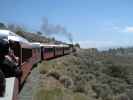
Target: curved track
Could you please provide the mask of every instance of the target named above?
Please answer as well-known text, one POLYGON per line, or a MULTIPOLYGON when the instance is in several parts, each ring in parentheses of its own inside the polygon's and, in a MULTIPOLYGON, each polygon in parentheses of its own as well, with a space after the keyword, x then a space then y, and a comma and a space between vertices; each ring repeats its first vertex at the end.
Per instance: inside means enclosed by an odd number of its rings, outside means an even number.
POLYGON ((35 87, 38 83, 38 80, 40 76, 38 75, 40 75, 38 70, 38 66, 34 68, 31 72, 27 78, 25 83, 21 91, 20 92, 19 96, 20 100, 32 100, 33 91, 35 87))

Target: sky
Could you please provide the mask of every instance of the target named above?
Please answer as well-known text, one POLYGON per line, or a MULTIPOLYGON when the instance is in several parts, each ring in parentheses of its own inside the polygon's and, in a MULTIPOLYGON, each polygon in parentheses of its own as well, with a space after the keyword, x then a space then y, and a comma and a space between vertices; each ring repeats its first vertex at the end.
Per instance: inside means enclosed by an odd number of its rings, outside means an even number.
MULTIPOLYGON (((50 24, 57 25, 59 24, 66 28, 68 32, 71 32, 73 37, 74 43, 78 43, 84 48, 96 47, 97 48, 105 48, 123 46, 133 46, 133 0, 0 0, 0 22, 9 23, 13 23, 22 24, 31 30, 36 31, 40 30, 40 25, 41 27, 42 20, 44 17, 48 18, 50 24)), ((61 36, 57 36, 56 39, 67 41, 65 38, 61 36)))

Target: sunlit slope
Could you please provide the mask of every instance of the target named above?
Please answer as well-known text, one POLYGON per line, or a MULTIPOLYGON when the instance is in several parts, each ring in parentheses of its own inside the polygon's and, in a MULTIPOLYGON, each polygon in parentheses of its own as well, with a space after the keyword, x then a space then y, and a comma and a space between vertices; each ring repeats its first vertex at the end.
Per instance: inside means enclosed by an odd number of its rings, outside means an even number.
POLYGON ((40 76, 37 87, 34 91, 34 97, 33 95, 34 100, 124 100, 129 100, 129 98, 132 100, 132 93, 133 86, 132 88, 133 80, 133 58, 130 54, 130 56, 126 55, 121 55, 111 54, 108 52, 100 52, 96 50, 93 51, 88 49, 89 50, 81 50, 76 53, 52 60, 43 62, 38 65, 40 76))

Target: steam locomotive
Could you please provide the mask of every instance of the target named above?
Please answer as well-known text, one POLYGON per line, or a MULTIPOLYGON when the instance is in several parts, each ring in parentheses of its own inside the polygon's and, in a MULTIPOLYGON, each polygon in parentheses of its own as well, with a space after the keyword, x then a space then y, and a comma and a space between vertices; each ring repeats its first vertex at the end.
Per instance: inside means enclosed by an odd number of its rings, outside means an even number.
MULTIPOLYGON (((23 84, 26 79, 26 78, 31 71, 32 67, 38 63, 39 62, 43 60, 48 60, 57 57, 63 56, 68 54, 72 52, 72 47, 69 45, 65 44, 61 44, 57 45, 53 44, 35 43, 32 43, 20 36, 19 36, 12 32, 8 30, 0 30, 0 39, 4 39, 5 38, 9 41, 10 47, 14 52, 14 55, 19 58, 19 59, 18 63, 21 68, 22 72, 22 74, 20 80, 16 79, 18 78, 12 77, 6 78, 6 89, 5 96, 2 98, 8 98, 7 100, 18 100, 18 96, 19 86, 23 84)), ((1 97, 0 96, 0 100, 4 100, 6 99, 1 99, 1 97)))

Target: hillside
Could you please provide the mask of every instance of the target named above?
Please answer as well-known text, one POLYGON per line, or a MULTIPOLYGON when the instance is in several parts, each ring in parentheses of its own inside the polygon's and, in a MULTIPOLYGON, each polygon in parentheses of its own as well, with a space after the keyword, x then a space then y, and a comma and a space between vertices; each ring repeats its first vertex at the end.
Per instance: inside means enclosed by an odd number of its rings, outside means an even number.
MULTIPOLYGON (((34 80, 34 78, 38 76, 37 80, 34 85, 34 87, 32 91, 33 100, 133 100, 133 95, 132 97, 133 91, 133 56, 129 56, 122 53, 121 55, 116 54, 112 54, 108 51, 104 52, 100 52, 95 49, 87 49, 85 50, 79 50, 78 52, 59 58, 48 61, 45 61, 39 64, 37 68, 35 68, 38 72, 38 74, 34 76, 31 72, 32 78, 30 78, 30 80, 34 80)), ((128 49, 123 49, 126 50, 128 49)), ((27 100, 29 99, 24 99, 27 100)))
POLYGON ((44 34, 40 32, 30 32, 26 31, 23 27, 22 29, 22 26, 16 25, 16 27, 13 23, 11 26, 6 26, 2 23, 0 21, 0 30, 9 30, 19 35, 20 36, 24 37, 26 39, 31 42, 37 42, 51 44, 59 44, 64 43, 64 42, 56 40, 55 39, 54 37, 49 37, 44 34), (8 27, 10 28, 7 28, 8 27))
POLYGON ((58 44, 63 43, 63 42, 55 40, 56 39, 48 37, 38 34, 40 33, 36 33, 26 32, 19 31, 15 33, 23 37, 31 42, 38 42, 43 43, 54 44, 58 44))

